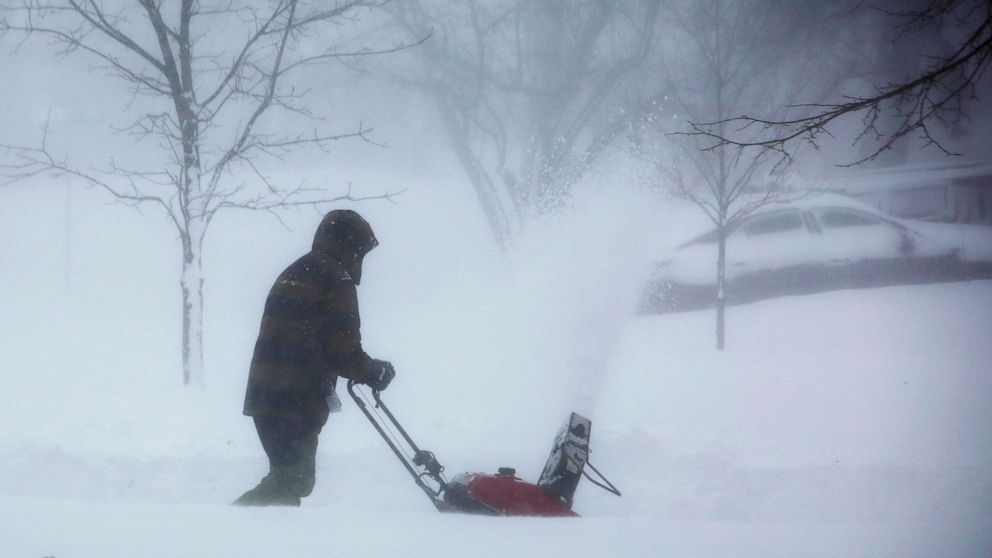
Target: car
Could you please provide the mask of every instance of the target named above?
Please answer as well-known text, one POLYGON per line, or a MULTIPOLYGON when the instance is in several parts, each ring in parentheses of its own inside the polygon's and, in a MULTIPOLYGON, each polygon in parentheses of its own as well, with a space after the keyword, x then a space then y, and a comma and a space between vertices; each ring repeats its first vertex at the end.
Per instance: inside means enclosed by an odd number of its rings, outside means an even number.
MULTIPOLYGON (((742 303, 779 296, 842 289, 992 277, 992 226, 907 221, 884 214, 852 198, 837 194, 820 194, 801 197, 784 203, 768 204, 731 227, 727 235, 725 298, 728 304, 742 303)), ((658 263, 644 293, 642 310, 646 312, 680 311, 708 307, 716 302, 718 231, 714 228, 675 248, 669 257, 658 263)))

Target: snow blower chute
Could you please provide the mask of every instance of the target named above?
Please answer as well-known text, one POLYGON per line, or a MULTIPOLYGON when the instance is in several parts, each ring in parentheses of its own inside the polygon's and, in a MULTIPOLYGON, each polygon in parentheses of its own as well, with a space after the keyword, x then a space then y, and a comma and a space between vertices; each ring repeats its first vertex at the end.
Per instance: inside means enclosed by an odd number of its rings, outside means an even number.
POLYGON ((588 461, 591 422, 574 412, 555 439, 553 448, 538 482, 532 484, 517 478, 513 468, 501 467, 496 474, 476 473, 462 473, 447 481, 443 474, 444 469, 432 452, 419 448, 383 402, 378 391, 372 391, 372 401, 362 392, 356 391, 357 385, 349 380, 347 388, 350 395, 390 448, 439 511, 492 515, 517 516, 578 516, 572 509, 573 497, 579 481, 583 475, 596 485, 618 496, 621 492, 588 461), (585 470, 588 466, 600 480, 596 480, 585 470))

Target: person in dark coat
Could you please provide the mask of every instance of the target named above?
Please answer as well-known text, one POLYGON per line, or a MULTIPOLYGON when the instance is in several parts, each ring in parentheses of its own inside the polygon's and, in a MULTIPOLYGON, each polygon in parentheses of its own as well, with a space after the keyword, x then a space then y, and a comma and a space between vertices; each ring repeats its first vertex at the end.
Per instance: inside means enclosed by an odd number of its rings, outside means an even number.
POLYGON ((317 229, 311 251, 297 260, 280 274, 267 297, 249 373, 243 413, 253 418, 261 444, 269 460, 270 470, 260 483, 235 501, 236 505, 300 505, 300 499, 309 495, 314 487, 317 438, 331 410, 327 405, 336 403, 335 387, 338 377, 354 380, 381 391, 387 387, 396 373, 389 362, 370 358, 362 349, 356 286, 360 283, 363 259, 378 243, 368 223, 353 210, 334 210, 326 215, 317 229))

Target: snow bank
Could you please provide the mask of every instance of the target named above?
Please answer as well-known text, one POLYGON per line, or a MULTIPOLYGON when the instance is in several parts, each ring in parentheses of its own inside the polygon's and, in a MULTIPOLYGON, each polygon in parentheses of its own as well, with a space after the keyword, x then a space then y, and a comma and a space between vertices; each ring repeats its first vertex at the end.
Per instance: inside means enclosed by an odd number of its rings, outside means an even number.
POLYGON ((1 498, 0 514, 12 518, 4 538, 5 556, 70 556, 78 558, 207 556, 217 558, 358 556, 424 558, 443 556, 493 557, 527 556, 556 558, 619 556, 639 557, 672 556, 729 557, 736 556, 787 557, 888 556, 904 558, 940 556, 949 558, 978 556, 992 541, 985 524, 972 520, 964 524, 940 522, 915 524, 846 522, 820 523, 661 522, 648 518, 545 519, 495 518, 400 512, 367 507, 338 505, 326 508, 290 510, 257 509, 246 510, 204 505, 164 506, 1 498))

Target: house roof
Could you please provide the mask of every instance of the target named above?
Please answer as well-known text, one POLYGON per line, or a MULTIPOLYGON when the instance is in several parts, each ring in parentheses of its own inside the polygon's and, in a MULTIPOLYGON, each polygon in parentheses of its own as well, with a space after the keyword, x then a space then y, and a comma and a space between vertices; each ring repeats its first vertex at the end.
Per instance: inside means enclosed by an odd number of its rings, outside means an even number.
POLYGON ((893 167, 854 171, 837 175, 828 181, 828 190, 857 193, 873 190, 905 190, 923 188, 949 186, 962 179, 987 176, 992 184, 992 161, 987 161, 910 164, 893 167))

